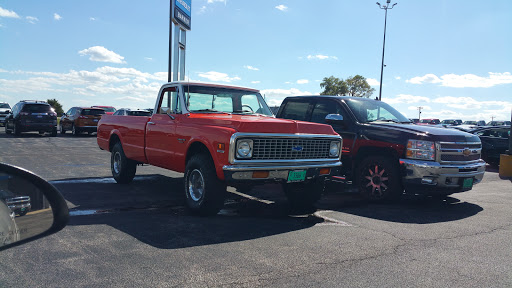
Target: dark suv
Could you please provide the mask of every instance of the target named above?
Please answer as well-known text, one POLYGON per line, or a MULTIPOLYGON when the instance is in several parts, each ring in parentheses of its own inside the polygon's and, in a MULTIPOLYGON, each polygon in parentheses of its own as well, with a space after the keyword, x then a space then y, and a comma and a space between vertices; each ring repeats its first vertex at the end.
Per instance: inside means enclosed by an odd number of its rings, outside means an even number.
POLYGON ((48 131, 52 137, 57 136, 57 115, 51 106, 46 101, 22 100, 12 107, 12 113, 5 119, 5 132, 8 134, 13 133, 19 136, 21 132, 38 131, 41 135, 48 131))

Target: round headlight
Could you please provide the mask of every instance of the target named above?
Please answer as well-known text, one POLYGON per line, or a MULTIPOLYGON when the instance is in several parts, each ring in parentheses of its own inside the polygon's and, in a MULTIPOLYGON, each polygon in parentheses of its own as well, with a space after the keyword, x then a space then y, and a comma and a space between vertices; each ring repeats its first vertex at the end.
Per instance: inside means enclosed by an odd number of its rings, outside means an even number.
POLYGON ((237 153, 239 157, 244 158, 250 158, 252 155, 252 141, 248 140, 242 140, 238 142, 237 149, 237 153))
POLYGON ((331 142, 330 145, 329 156, 332 157, 338 157, 339 155, 339 142, 335 141, 333 142, 331 142))

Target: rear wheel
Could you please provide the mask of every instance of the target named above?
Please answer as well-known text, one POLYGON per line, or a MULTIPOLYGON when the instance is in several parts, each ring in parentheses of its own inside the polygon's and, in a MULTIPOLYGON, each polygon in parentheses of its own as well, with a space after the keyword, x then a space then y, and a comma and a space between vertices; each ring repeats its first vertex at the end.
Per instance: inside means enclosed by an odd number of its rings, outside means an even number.
POLYGON ((186 202, 188 208, 195 213, 204 216, 213 215, 217 214, 223 205, 226 194, 226 184, 217 178, 216 171, 212 160, 210 156, 205 154, 197 154, 192 156, 186 165, 184 179, 186 202))
POLYGON ((360 163, 358 170, 358 177, 357 181, 360 194, 369 201, 378 202, 390 200, 394 200, 402 194, 403 190, 400 179, 398 163, 397 165, 391 157, 375 156, 369 156, 360 163))
POLYGON ((57 129, 55 126, 51 132, 50 136, 52 137, 56 137, 57 135, 57 129))
POLYGON ((60 132, 61 134, 65 134, 66 131, 65 130, 63 126, 63 124, 61 124, 60 126, 59 124, 60 132))
POLYGON ((111 169, 113 177, 116 181, 116 182, 120 184, 124 184, 128 183, 132 181, 136 173, 136 162, 127 158, 124 153, 122 146, 120 142, 119 142, 114 145, 111 154, 111 169))
POLYGON ((21 133, 19 127, 17 123, 14 123, 13 128, 14 132, 13 130, 14 135, 19 136, 21 133))
POLYGON ((72 124, 72 135, 75 136, 76 136, 80 133, 77 127, 76 128, 74 124, 72 124))
POLYGON ((320 199, 324 191, 325 187, 325 183, 324 179, 318 179, 308 183, 301 182, 299 183, 286 183, 282 185, 285 194, 291 206, 292 210, 296 211, 305 212, 314 208, 315 203, 320 199))

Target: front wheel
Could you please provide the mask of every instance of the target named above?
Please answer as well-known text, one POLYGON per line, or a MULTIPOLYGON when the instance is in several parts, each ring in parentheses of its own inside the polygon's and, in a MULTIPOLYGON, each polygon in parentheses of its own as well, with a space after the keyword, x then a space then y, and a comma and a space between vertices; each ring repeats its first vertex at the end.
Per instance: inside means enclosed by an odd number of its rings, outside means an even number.
POLYGON ((185 194, 187 207, 193 212, 200 215, 205 216, 217 214, 222 207, 223 206, 227 188, 225 183, 217 178, 217 176, 213 161, 209 155, 203 154, 197 154, 192 156, 186 165, 184 176, 185 194))
POLYGON ((73 124, 72 125, 72 134, 73 136, 77 136, 80 132, 78 128, 73 124))
POLYGON ((369 156, 362 161, 359 165, 357 179, 359 191, 362 196, 368 200, 374 202, 378 202, 397 199, 402 194, 403 190, 401 183, 398 164, 391 157, 375 156, 369 156))
POLYGON ((50 136, 52 137, 56 137, 57 135, 57 128, 56 127, 52 129, 50 136))
POLYGON ((124 153, 122 146, 120 142, 119 142, 114 145, 111 154, 111 169, 113 176, 117 183, 124 184, 128 183, 132 181, 136 173, 136 162, 127 158, 124 153))
POLYGON ((324 179, 317 179, 313 181, 306 183, 288 183, 282 184, 282 188, 291 206, 292 210, 299 211, 304 211, 313 209, 315 204, 321 197, 325 189, 325 183, 324 179))
POLYGON ((59 127, 60 127, 60 132, 61 134, 65 134, 66 132, 66 130, 64 128, 62 123, 59 127))
POLYGON ((13 127, 14 126, 13 130, 14 130, 13 132, 15 136, 20 136, 21 132, 17 123, 14 123, 13 127))

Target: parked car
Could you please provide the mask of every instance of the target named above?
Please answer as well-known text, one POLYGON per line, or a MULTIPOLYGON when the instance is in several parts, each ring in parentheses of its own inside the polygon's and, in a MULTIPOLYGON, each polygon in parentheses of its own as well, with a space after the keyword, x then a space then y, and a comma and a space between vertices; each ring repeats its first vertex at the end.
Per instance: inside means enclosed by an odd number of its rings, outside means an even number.
POLYGON ((482 159, 488 163, 494 165, 498 165, 500 160, 500 155, 505 153, 505 151, 509 149, 510 126, 495 126, 491 127, 487 127, 475 129, 470 131, 470 133, 476 134, 480 139, 482 143, 482 159))
POLYGON ((54 138, 57 134, 57 115, 51 106, 46 101, 26 100, 22 100, 13 106, 12 113, 7 116, 5 121, 5 132, 9 134, 13 133, 18 136, 23 132, 37 131, 41 134, 48 132, 54 138))
POLYGON ((475 121, 467 120, 469 121, 465 121, 461 124, 464 125, 481 126, 486 126, 486 124, 484 120, 475 121))
POLYGON ((414 118, 409 118, 410 121, 414 124, 416 124, 420 122, 420 119, 414 118))
POLYGON ((349 184, 354 184, 361 195, 371 201, 379 201, 397 198, 403 193, 412 194, 439 195, 443 196, 472 189, 473 185, 482 181, 485 169, 485 162, 480 159, 481 142, 479 138, 475 135, 451 129, 434 127, 430 125, 412 125, 410 121, 387 103, 367 98, 334 96, 300 96, 285 98, 277 115, 278 118, 282 118, 331 124, 334 130, 343 137, 342 156, 342 175, 331 177, 333 181, 341 180, 349 184))
POLYGON ((0 200, 4 201, 6 204, 11 210, 11 211, 20 216, 23 216, 30 212, 31 208, 31 201, 29 196, 24 196, 16 195, 10 191, 8 190, 4 190, 0 189, 0 200))
POLYGON ((462 120, 454 119, 447 119, 442 121, 441 120, 441 124, 444 126, 455 126, 460 125, 462 124, 462 120))
POLYGON ((491 121, 487 123, 487 126, 504 126, 508 125, 509 126, 511 125, 511 121, 491 121))
POLYGON ((186 204, 193 212, 203 215, 215 215, 224 204, 227 185, 245 189, 255 185, 267 183, 280 183, 292 207, 300 209, 312 206, 323 195, 325 178, 339 173, 342 138, 328 125, 280 119, 275 118, 257 89, 194 82, 172 82, 163 85, 155 100, 155 109, 151 117, 124 117, 105 115, 99 122, 97 140, 100 149, 110 152, 112 174, 117 183, 129 183, 134 178, 138 164, 149 164, 185 174, 182 189, 186 204))
POLYGON ((1 126, 5 126, 5 120, 7 116, 11 113, 11 108, 9 104, 4 102, 0 102, 0 124, 1 126))
POLYGON ((90 107, 96 108, 100 108, 104 110, 105 110, 106 113, 104 113, 108 115, 112 115, 116 112, 116 108, 115 108, 111 106, 92 106, 90 107))
POLYGON ((423 119, 417 124, 424 125, 437 125, 441 124, 440 120, 438 119, 423 119))
POLYGON ((65 134, 66 131, 72 131, 72 135, 77 135, 83 132, 87 132, 90 134, 97 131, 98 122, 101 118, 102 115, 106 114, 105 110, 101 108, 87 107, 72 107, 61 117, 59 126, 61 134, 65 134))
POLYGON ((127 108, 122 108, 120 109, 118 109, 113 115, 135 116, 151 116, 152 114, 152 112, 144 109, 132 109, 134 110, 127 108))

